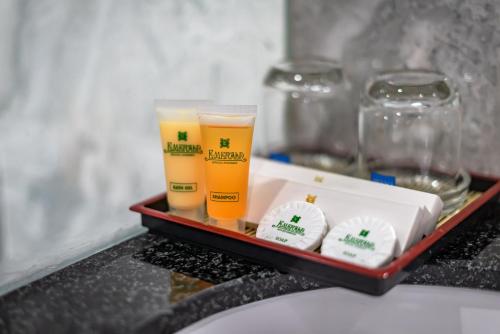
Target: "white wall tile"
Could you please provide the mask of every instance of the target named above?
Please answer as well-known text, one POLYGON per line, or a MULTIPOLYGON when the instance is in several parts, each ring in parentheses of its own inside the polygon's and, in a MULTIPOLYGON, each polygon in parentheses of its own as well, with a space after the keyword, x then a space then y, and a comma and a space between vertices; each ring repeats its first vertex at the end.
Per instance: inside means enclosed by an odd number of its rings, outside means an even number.
POLYGON ((260 104, 262 79, 268 67, 282 57, 284 32, 284 0, 263 1, 223 0, 181 1, 42 0, 24 1, 4 0, 0 6, 0 182, 0 291, 9 284, 21 284, 20 278, 35 278, 102 247, 139 231, 139 216, 128 211, 129 204, 164 190, 164 180, 158 128, 152 106, 154 98, 212 98, 222 103, 260 104))

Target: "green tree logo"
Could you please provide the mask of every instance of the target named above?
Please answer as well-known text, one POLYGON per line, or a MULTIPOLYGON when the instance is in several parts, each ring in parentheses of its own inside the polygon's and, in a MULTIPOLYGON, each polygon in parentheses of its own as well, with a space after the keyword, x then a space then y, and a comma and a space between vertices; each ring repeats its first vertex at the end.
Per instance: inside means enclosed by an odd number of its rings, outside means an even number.
POLYGON ((359 236, 363 237, 367 237, 370 231, 368 230, 362 229, 359 234, 359 236))
POLYGON ((294 215, 291 219, 290 221, 294 223, 298 223, 300 221, 301 217, 296 215, 294 215))
POLYGON ((220 138, 220 148, 229 148, 230 146, 230 138, 220 138))
POLYGON ((183 131, 178 131, 178 141, 187 141, 187 131, 181 132, 183 131))

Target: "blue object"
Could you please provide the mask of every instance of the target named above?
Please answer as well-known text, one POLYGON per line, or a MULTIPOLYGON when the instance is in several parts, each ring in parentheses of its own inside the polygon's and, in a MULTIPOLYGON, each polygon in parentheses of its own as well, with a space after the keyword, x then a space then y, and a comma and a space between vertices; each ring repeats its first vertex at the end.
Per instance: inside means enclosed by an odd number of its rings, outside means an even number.
POLYGON ((396 184, 396 177, 394 176, 380 174, 375 172, 371 172, 370 179, 375 182, 391 185, 395 186, 396 184))
POLYGON ((270 153, 269 157, 272 161, 273 160, 285 163, 290 163, 291 161, 289 155, 281 153, 270 153))

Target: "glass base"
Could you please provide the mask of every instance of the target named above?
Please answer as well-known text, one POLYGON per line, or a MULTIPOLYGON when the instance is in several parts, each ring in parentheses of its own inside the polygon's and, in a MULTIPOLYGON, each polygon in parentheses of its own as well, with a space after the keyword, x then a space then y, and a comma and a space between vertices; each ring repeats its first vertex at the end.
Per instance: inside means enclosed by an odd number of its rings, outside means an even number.
POLYGON ((465 201, 470 181, 470 176, 465 170, 459 170, 456 176, 440 173, 430 173, 426 175, 421 174, 419 170, 410 168, 378 168, 371 171, 388 176, 394 176, 396 179, 396 185, 398 186, 431 193, 438 195, 442 200, 444 204, 443 211, 444 214, 450 213, 461 205, 465 201))

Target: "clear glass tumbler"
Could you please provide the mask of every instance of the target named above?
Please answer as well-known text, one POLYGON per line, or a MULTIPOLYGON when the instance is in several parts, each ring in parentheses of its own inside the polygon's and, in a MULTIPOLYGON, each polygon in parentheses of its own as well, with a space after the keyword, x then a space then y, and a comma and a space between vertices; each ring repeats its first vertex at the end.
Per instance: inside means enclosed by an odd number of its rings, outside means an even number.
POLYGON ((445 213, 453 210, 465 200, 471 177, 461 168, 461 114, 462 110, 459 94, 454 84, 442 73, 419 70, 380 73, 368 81, 361 97, 358 126, 358 162, 359 172, 363 175, 387 183, 437 194, 443 199, 445 213))
POLYGON ((265 134, 266 141, 263 154, 272 158, 310 167, 341 173, 349 173, 354 165, 357 141, 355 117, 356 113, 349 100, 348 95, 349 86, 344 79, 342 70, 338 63, 331 60, 312 58, 282 62, 272 67, 265 78, 265 96, 261 119, 265 134))

